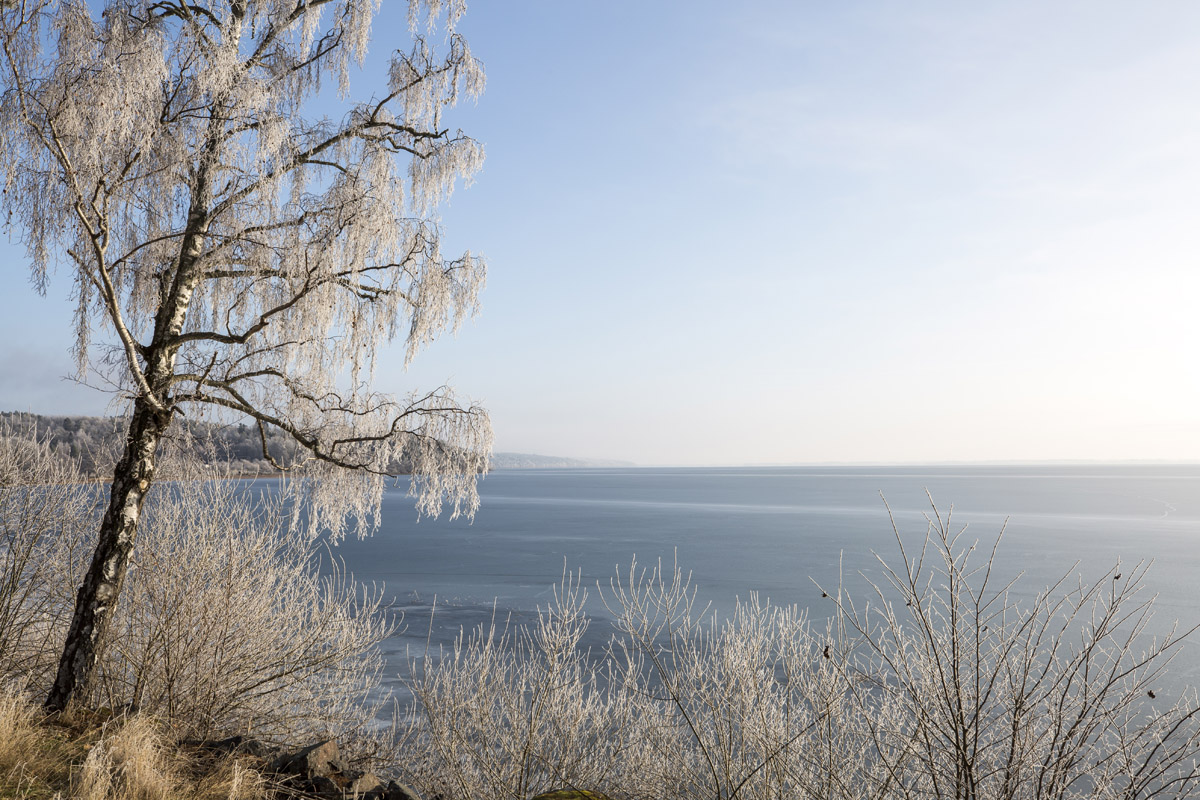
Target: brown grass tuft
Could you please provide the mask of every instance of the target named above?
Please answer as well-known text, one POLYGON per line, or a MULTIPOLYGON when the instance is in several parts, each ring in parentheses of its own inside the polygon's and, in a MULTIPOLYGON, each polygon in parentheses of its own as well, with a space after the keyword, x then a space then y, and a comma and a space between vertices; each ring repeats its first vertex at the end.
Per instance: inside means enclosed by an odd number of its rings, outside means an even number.
POLYGON ((41 716, 37 709, 24 697, 14 694, 1 694, 0 699, 0 773, 6 773, 26 762, 36 755, 44 736, 40 727, 41 716))
POLYGON ((180 779, 153 721, 143 717, 134 717, 108 732, 87 754, 73 789, 73 795, 81 800, 166 800, 183 795, 180 779))
POLYGON ((20 694, 0 691, 0 797, 27 800, 234 800, 265 800, 271 795, 267 778, 237 757, 193 759, 173 745, 161 723, 148 716, 119 717, 98 713, 75 713, 47 719, 39 707, 20 694))

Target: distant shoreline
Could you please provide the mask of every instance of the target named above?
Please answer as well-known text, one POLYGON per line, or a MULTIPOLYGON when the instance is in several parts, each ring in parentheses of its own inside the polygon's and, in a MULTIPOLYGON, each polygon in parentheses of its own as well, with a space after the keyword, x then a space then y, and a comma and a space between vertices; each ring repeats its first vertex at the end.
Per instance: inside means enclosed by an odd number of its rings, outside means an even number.
POLYGON ((498 452, 492 454, 490 470, 502 470, 576 468, 624 468, 637 467, 638 465, 632 462, 610 459, 577 458, 524 453, 498 452))

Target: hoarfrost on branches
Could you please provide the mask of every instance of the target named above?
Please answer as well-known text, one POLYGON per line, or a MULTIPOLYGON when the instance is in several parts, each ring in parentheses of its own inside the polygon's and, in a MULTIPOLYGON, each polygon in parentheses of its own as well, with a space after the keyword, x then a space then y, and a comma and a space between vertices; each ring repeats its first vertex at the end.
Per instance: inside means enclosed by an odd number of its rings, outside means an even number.
POLYGON ((418 510, 433 515, 449 502, 452 516, 475 512, 475 474, 486 469, 492 436, 486 413, 444 387, 395 399, 370 390, 377 347, 394 337, 403 338, 406 364, 428 343, 476 312, 487 269, 476 253, 445 257, 433 209, 482 166, 482 146, 442 122, 446 109, 484 89, 483 67, 454 28, 465 7, 461 0, 413 0, 409 5, 410 47, 392 54, 384 94, 362 102, 347 101, 353 65, 362 63, 379 0, 215 0, 199 3, 139 0, 108 2, 98 18, 80 0, 29 0, 0 7, 4 96, 0 100, 0 151, 4 158, 4 209, 25 243, 39 287, 53 269, 71 269, 76 300, 74 349, 81 375, 99 366, 130 400, 161 414, 240 416, 289 433, 308 455, 306 473, 317 518, 341 534, 351 522, 366 531, 376 518, 384 474, 402 458, 411 465, 418 510), (341 119, 307 117, 308 103, 332 77, 345 104, 341 119), (111 342, 105 359, 91 357, 98 342, 111 342))

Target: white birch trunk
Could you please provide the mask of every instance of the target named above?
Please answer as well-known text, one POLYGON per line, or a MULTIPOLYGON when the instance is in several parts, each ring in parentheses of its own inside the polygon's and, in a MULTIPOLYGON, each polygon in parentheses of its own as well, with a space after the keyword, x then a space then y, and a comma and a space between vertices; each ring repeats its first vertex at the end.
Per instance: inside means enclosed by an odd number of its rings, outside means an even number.
POLYGON ((85 696, 126 574, 130 554, 133 548, 143 503, 155 473, 157 447, 169 421, 140 400, 135 405, 125 452, 115 468, 108 507, 103 519, 91 565, 77 594, 75 609, 54 682, 45 704, 47 710, 60 711, 73 699, 85 696))

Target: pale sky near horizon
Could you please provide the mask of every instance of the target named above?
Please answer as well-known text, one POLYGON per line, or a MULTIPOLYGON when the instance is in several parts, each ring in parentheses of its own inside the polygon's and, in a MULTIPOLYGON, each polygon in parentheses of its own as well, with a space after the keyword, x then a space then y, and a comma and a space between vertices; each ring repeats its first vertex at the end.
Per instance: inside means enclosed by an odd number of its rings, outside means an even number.
MULTIPOLYGON (((492 410, 498 450, 631 460, 640 464, 1200 459, 1200 6, 1194 3, 884 2, 477 2, 460 26, 488 71, 488 89, 478 104, 456 110, 453 121, 488 147, 484 171, 443 210, 449 252, 469 248, 489 258, 489 280, 480 317, 425 351, 405 374, 398 345, 381 358, 376 386, 395 393, 448 381, 492 410)), ((20 246, 0 243, 0 408, 60 414, 101 414, 109 398, 60 379, 71 372, 69 276, 62 271, 44 299, 31 290, 20 246)), ((403 33, 398 4, 385 0, 372 48, 382 58, 389 34, 403 33)))

